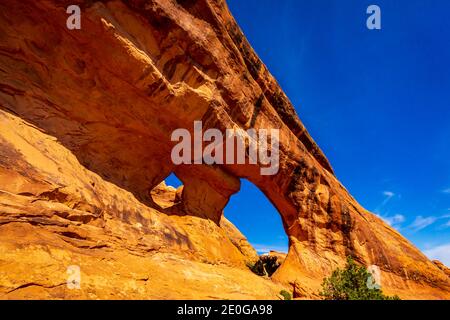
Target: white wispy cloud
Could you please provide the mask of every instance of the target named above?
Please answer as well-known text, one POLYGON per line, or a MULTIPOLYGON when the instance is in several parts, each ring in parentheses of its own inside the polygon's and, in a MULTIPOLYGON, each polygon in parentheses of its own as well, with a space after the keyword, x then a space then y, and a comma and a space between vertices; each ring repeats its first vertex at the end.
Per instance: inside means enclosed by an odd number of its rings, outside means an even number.
POLYGON ((436 222, 437 218, 433 216, 425 217, 421 216, 417 216, 414 221, 409 227, 415 231, 418 231, 423 229, 431 225, 436 222))
POLYGON ((389 198, 391 198, 395 196, 395 195, 396 194, 391 191, 384 191, 383 194, 384 195, 389 198))
POLYGON ((392 198, 396 196, 396 195, 394 192, 390 191, 383 191, 382 193, 384 196, 385 197, 381 203, 375 208, 374 212, 376 213, 380 213, 380 212, 383 208, 392 198))
MULTIPOLYGON (((443 214, 445 215, 435 216, 429 216, 425 217, 420 215, 416 217, 412 224, 409 225, 408 228, 413 230, 414 231, 419 231, 431 225, 440 220, 450 218, 450 214, 443 214)), ((442 228, 450 227, 450 221, 449 221, 444 224, 439 226, 442 228)))
POLYGON ((276 251, 286 253, 288 252, 288 248, 287 244, 286 246, 259 244, 252 244, 256 251, 261 254, 263 253, 267 253, 271 251, 276 251))
POLYGON ((449 194, 450 194, 450 188, 448 188, 441 191, 444 193, 449 194))
POLYGON ((390 225, 395 225, 403 223, 405 221, 405 217, 404 216, 400 214, 395 214, 397 215, 389 216, 384 217, 384 220, 390 225))
MULTIPOLYGON (((450 227, 450 220, 449 220, 440 226, 442 227, 440 228, 446 228, 450 227)), ((450 214, 446 214, 440 217, 443 219, 447 219, 450 218, 450 214)), ((450 208, 447 210, 450 211, 450 208)))
POLYGON ((450 243, 448 244, 441 245, 425 250, 424 251, 425 255, 429 258, 433 260, 438 260, 445 264, 446 266, 450 266, 450 243))
POLYGON ((401 225, 406 219, 404 215, 400 214, 396 214, 391 216, 386 215, 384 216, 380 215, 376 215, 384 221, 389 225, 397 229, 401 226, 401 225))
POLYGON ((374 211, 377 216, 383 220, 389 225, 395 228, 395 229, 399 229, 401 225, 405 220, 405 216, 401 214, 389 215, 384 208, 386 205, 392 198, 396 197, 400 197, 400 195, 398 195, 392 191, 386 190, 382 192, 382 193, 384 197, 383 201, 380 203, 374 211))

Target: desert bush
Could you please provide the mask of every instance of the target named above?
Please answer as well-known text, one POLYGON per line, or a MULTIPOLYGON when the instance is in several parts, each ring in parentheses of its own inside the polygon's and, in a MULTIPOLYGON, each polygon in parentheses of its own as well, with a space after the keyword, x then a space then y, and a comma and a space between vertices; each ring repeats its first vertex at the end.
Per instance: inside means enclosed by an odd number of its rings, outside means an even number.
POLYGON ((281 290, 280 293, 281 296, 283 296, 284 300, 292 300, 292 296, 289 292, 285 290, 281 290))
POLYGON ((371 275, 364 266, 358 266, 351 257, 347 257, 347 266, 343 270, 339 269, 334 270, 330 277, 324 279, 322 286, 322 292, 319 294, 326 300, 399 300, 399 296, 394 296, 392 297, 384 295, 380 289, 375 288, 371 288, 367 285, 370 280, 371 275))

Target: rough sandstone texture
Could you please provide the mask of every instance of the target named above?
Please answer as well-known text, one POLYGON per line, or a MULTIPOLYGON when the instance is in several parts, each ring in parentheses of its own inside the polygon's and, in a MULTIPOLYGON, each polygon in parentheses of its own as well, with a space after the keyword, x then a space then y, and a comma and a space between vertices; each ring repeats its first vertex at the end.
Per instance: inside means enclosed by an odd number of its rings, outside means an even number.
MULTIPOLYGON (((323 278, 338 266, 343 266, 348 254, 364 265, 378 265, 382 271, 382 285, 385 292, 405 298, 450 298, 450 279, 445 269, 434 264, 396 231, 358 204, 335 177, 328 161, 300 121, 287 97, 248 43, 222 0, 36 1, 2 0, 0 7, 0 298, 276 298, 280 288, 287 288, 299 297, 316 298, 323 278), (280 129, 280 170, 276 176, 261 176, 258 165, 194 165, 174 166, 170 159, 172 131, 177 128, 192 129, 194 120, 202 120, 205 128, 280 129), (246 178, 262 190, 279 211, 289 240, 289 251, 285 261, 270 280, 257 277, 244 264, 255 259, 255 253, 238 231, 222 218, 222 211, 231 195, 239 191, 240 178, 246 178), (67 30, 66 6, 78 3, 82 9, 81 30, 67 30), (70 290, 65 286, 68 265, 79 265, 82 273, 81 290, 70 290), (185 185, 177 190, 161 183, 173 171, 185 185)), ((244 212, 258 217, 256 212, 244 212)))
POLYGON ((438 266, 439 270, 440 269, 446 274, 450 277, 450 268, 449 268, 446 266, 441 262, 437 260, 432 260, 433 263, 438 266))

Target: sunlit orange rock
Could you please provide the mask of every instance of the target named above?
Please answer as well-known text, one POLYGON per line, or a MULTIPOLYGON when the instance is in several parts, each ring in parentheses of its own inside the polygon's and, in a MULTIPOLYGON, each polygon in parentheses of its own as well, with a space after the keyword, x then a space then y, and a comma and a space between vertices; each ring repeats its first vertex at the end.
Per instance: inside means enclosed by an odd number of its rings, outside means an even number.
POLYGON ((302 297, 316 298, 322 279, 351 255, 361 264, 379 266, 382 272, 382 284, 384 292, 406 298, 450 298, 450 279, 444 271, 429 260, 414 246, 380 219, 360 206, 337 180, 327 159, 303 126, 289 100, 251 48, 222 0, 38 1, 2 0, 0 7, 0 298, 276 298, 281 287, 300 292, 302 297), (205 128, 280 129, 280 170, 275 176, 261 176, 259 165, 174 165, 169 157, 172 148, 171 133, 178 128, 191 129, 194 120, 202 120, 205 128), (250 272, 244 263, 254 254, 243 238, 221 222, 223 209, 232 194, 238 192, 241 178, 246 178, 257 186, 278 209, 289 238, 289 251, 285 261, 270 280, 260 278, 250 272), (77 3, 82 10, 81 30, 67 30, 66 6, 77 3), (79 264, 82 275, 80 291, 66 288, 67 268, 79 264), (172 171, 183 181, 184 187, 176 190, 160 185, 172 171))

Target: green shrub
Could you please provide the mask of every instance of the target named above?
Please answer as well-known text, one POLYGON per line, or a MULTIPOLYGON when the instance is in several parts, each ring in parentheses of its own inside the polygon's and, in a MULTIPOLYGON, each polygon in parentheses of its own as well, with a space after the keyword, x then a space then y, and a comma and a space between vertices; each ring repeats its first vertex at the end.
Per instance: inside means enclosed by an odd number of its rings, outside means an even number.
POLYGON ((292 300, 292 296, 291 295, 288 291, 284 290, 281 290, 280 293, 281 296, 283 296, 284 300, 292 300))
POLYGON ((346 268, 342 270, 338 268, 334 271, 330 277, 324 279, 322 286, 322 292, 319 294, 326 300, 399 300, 398 296, 389 297, 384 295, 380 289, 375 288, 371 288, 367 285, 369 278, 371 275, 364 266, 358 266, 351 257, 348 257, 346 268))

